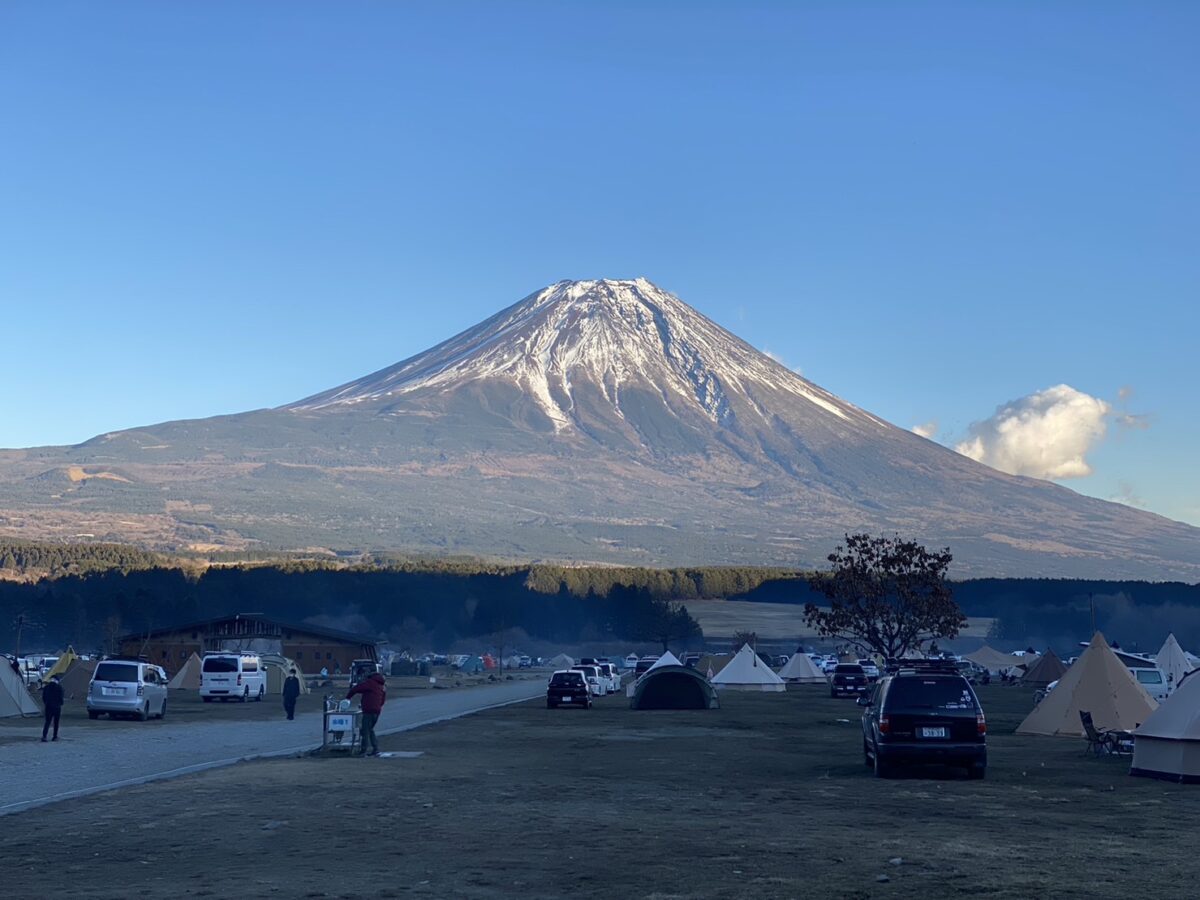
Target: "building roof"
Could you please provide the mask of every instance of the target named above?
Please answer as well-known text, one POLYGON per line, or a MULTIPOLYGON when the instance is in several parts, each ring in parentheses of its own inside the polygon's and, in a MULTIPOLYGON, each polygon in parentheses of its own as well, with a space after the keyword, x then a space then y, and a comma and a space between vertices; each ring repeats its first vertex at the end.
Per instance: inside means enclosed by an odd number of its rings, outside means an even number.
POLYGON ((374 636, 359 634, 315 625, 291 623, 262 613, 238 613, 159 628, 125 635, 121 638, 121 642, 151 639, 175 632, 193 630, 198 631, 217 624, 239 620, 258 621, 272 624, 284 630, 299 632, 342 642, 374 645, 380 642, 374 636))

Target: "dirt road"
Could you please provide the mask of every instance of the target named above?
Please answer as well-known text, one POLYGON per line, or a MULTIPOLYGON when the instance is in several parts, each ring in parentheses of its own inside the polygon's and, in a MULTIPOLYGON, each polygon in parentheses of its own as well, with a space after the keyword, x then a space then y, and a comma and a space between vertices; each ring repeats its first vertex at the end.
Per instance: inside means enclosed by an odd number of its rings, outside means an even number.
MULTIPOLYGON (((202 704, 196 696, 171 695, 167 719, 145 722, 100 720, 92 722, 76 711, 64 724, 59 742, 40 743, 41 721, 6 726, 0 735, 0 815, 106 789, 213 768, 250 758, 299 754, 321 743, 322 720, 318 694, 306 695, 295 720, 284 719, 278 700, 244 704, 202 704)), ((390 698, 378 730, 386 734, 497 705, 545 694, 543 678, 486 684, 462 690, 429 691, 390 698)))

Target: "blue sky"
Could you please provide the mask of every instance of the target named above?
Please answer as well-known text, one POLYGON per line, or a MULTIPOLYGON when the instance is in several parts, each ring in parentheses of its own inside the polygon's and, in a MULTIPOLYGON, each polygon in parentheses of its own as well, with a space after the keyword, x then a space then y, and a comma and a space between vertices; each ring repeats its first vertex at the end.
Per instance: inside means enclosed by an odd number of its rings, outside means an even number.
POLYGON ((12 3, 0 6, 0 306, 3 324, 0 377, 8 388, 0 447, 72 442, 120 427, 283 404, 409 356, 558 278, 646 276, 831 391, 906 428, 934 421, 938 441, 1015 440, 1005 459, 1040 441, 1074 440, 1092 474, 1062 483, 1200 524, 1200 484, 1191 461, 1200 435, 1195 369, 1200 221, 1199 5, 1192 3, 288 3, 12 3), (1063 383, 1100 404, 1064 403, 1041 393, 1063 383), (991 416, 1015 400, 1006 424, 991 416))

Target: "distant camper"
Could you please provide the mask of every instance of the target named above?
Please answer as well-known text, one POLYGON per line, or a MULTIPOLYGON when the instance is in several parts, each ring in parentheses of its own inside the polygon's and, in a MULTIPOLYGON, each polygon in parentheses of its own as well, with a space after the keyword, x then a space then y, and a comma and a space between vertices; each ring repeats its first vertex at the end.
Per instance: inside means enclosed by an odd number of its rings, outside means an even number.
POLYGON ((202 659, 200 695, 204 703, 211 702, 215 699, 226 701, 231 699, 245 702, 251 699, 261 702, 266 692, 266 673, 260 657, 254 654, 230 652, 207 653, 202 659))

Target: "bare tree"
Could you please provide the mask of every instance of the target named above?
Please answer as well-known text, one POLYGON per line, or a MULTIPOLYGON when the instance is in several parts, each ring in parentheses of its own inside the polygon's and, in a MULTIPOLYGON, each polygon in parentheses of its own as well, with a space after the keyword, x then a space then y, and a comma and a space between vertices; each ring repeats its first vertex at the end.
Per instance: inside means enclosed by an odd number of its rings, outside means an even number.
POLYGON ((944 574, 953 558, 948 548, 934 552, 915 542, 901 539, 858 534, 845 536, 845 543, 828 556, 832 571, 815 575, 809 581, 811 587, 829 600, 828 610, 810 603, 805 606, 805 619, 821 636, 839 639, 889 658, 898 658, 928 640, 955 637, 967 621, 954 599, 944 574))

